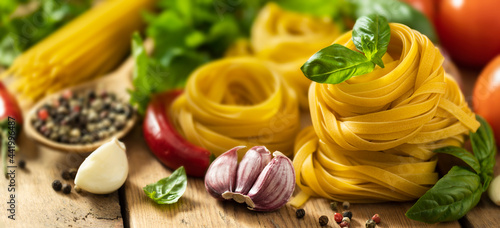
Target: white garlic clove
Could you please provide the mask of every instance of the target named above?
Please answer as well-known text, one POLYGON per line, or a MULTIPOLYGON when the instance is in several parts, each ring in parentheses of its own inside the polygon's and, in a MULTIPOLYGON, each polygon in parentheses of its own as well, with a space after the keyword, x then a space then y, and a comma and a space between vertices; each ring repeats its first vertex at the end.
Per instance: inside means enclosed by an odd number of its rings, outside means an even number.
POLYGON ((123 185, 128 175, 128 163, 127 156, 125 152, 126 149, 124 144, 115 138, 110 141, 102 145, 89 155, 79 167, 75 180, 75 188, 78 187, 93 194, 107 194, 115 191, 123 185))
POLYGON ((488 195, 489 197, 495 204, 500 206, 500 175, 498 176, 496 176, 491 182, 488 189, 488 195))

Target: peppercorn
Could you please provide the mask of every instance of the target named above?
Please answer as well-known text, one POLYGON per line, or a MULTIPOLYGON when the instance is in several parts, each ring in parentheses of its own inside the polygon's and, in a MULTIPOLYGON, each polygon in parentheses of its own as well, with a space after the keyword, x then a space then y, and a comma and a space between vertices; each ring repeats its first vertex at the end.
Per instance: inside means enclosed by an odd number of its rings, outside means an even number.
POLYGON ((336 201, 332 201, 330 204, 330 208, 334 211, 337 211, 337 207, 338 205, 336 201))
POLYGON ((376 226, 376 222, 374 220, 370 219, 366 221, 365 226, 367 228, 375 228, 376 226))
POLYGON ((64 170, 61 175, 64 180, 68 180, 72 177, 71 176, 68 170, 64 170))
POLYGON ((349 217, 347 218, 352 219, 352 212, 350 211, 344 211, 342 215, 344 216, 342 217, 349 217))
POLYGON ((70 169, 69 171, 71 179, 75 179, 77 172, 78 171, 74 168, 70 169))
POLYGON ((375 221, 376 224, 380 223, 381 219, 379 215, 380 214, 374 214, 371 219, 374 221, 375 221))
POLYGON ((348 223, 344 221, 345 222, 342 222, 338 225, 341 227, 349 227, 350 223, 348 223))
POLYGON ((62 186, 62 190, 64 194, 69 194, 71 191, 71 186, 67 184, 65 184, 62 186))
POLYGON ((344 210, 348 210, 350 207, 350 203, 348 201, 344 201, 342 205, 344 210))
POLYGON ((18 165, 19 168, 24 169, 26 165, 26 162, 23 160, 19 160, 18 165))
POLYGON ((296 211, 296 217, 299 218, 299 219, 304 217, 305 215, 305 210, 303 209, 299 209, 297 210, 296 211))
POLYGON ((58 180, 54 180, 52 183, 52 188, 56 191, 60 191, 62 187, 62 185, 60 181, 58 180))
POLYGON ((327 225, 329 220, 327 216, 324 215, 319 218, 319 223, 321 226, 325 226, 327 225))
POLYGON ((349 218, 347 217, 343 217, 342 220, 343 223, 344 221, 348 223, 350 223, 351 222, 349 218))
POLYGON ((334 215, 334 219, 337 223, 341 223, 342 221, 343 216, 342 215, 341 213, 335 213, 334 215))

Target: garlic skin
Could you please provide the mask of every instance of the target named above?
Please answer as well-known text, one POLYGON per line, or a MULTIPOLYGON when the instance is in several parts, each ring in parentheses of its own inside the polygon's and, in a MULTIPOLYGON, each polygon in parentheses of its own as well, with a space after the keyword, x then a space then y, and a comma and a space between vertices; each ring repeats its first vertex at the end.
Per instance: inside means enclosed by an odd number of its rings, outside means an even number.
POLYGON ((295 173, 292 162, 290 159, 280 152, 277 151, 273 153, 274 158, 267 165, 261 173, 247 195, 245 201, 251 210, 260 211, 270 211, 278 209, 285 205, 291 197, 295 188, 295 173))
POLYGON ((264 146, 256 146, 248 150, 241 161, 238 165, 236 187, 234 191, 235 193, 246 194, 248 193, 250 189, 257 179, 259 175, 272 158, 270 151, 264 146))
POLYGON ((115 191, 123 185, 128 175, 128 162, 126 152, 126 146, 115 138, 112 139, 112 140, 102 145, 89 155, 80 166, 75 177, 75 188, 80 188, 88 192, 96 194, 107 194, 115 191))
POLYGON ((273 153, 273 160, 268 150, 263 146, 258 146, 250 149, 245 155, 239 165, 237 162, 237 155, 236 151, 242 147, 235 147, 217 158, 211 165, 208 170, 205 177, 205 185, 207 192, 217 199, 224 199, 228 200, 232 199, 240 203, 245 202, 250 210, 261 211, 272 211, 280 208, 286 204, 292 195, 295 188, 295 171, 291 160, 282 153, 277 151, 273 153))
POLYGON ((488 189, 488 195, 491 200, 497 205, 500 206, 500 175, 498 176, 496 176, 491 182, 488 189))
POLYGON ((223 194, 227 192, 232 192, 234 189, 236 181, 236 176, 238 157, 237 151, 240 149, 245 148, 244 146, 238 146, 229 150, 221 155, 215 160, 211 163, 206 173, 204 182, 205 184, 206 191, 216 198, 220 199, 224 199, 223 194))

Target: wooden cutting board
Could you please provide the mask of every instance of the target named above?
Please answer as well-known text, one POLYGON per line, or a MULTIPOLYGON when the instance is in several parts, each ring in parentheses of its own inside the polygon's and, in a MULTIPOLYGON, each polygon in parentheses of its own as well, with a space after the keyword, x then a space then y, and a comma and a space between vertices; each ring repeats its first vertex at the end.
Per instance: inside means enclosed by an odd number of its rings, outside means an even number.
MULTIPOLYGON (((8 203, 11 194, 8 190, 9 180, 0 178, 0 227, 203 227, 319 227, 318 218, 322 215, 328 216, 330 221, 327 227, 339 227, 333 220, 334 211, 330 209, 328 200, 318 198, 312 199, 305 205, 306 216, 302 219, 295 218, 295 209, 288 205, 275 212, 263 213, 248 211, 244 205, 232 202, 215 200, 205 192, 203 180, 198 178, 189 178, 187 191, 177 204, 169 205, 157 205, 143 193, 142 187, 170 175, 171 171, 160 163, 149 151, 143 139, 140 124, 130 134, 123 139, 127 147, 130 171, 125 185, 117 192, 106 195, 95 195, 88 193, 77 193, 73 190, 68 196, 51 188, 52 181, 56 179, 62 180, 60 173, 65 169, 78 167, 88 154, 69 154, 56 151, 40 146, 22 134, 18 142, 21 148, 14 159, 18 162, 21 158, 27 161, 26 169, 15 168, 15 220, 9 219, 8 203)), ((351 227, 364 227, 365 221, 377 212, 383 220, 377 227, 500 227, 500 207, 495 205, 484 194, 481 202, 460 221, 436 224, 428 224, 414 221, 403 216, 414 202, 401 203, 351 204, 353 216, 351 227)), ((470 98, 470 92, 477 72, 463 70, 466 97, 470 98)), ((500 168, 498 164, 495 168, 495 174, 500 175, 500 168)), ((72 181, 62 181, 73 186, 72 181)), ((497 164, 500 163, 500 156, 497 156, 497 164)))

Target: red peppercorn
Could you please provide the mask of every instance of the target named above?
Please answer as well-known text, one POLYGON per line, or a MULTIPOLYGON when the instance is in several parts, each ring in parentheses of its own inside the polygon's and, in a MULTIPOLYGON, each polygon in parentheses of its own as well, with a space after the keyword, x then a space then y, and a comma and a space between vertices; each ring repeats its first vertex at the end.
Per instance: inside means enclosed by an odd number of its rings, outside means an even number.
POLYGON ((376 224, 380 223, 381 219, 379 215, 377 214, 376 214, 372 216, 372 220, 376 222, 374 223, 378 223, 376 224))
POLYGON ((44 120, 46 120, 48 118, 49 114, 47 110, 45 109, 41 109, 38 111, 38 115, 39 119, 44 120))
POLYGON ((334 215, 334 219, 337 223, 341 223, 343 218, 343 215, 340 213, 335 213, 334 215))
POLYGON ((349 223, 345 221, 342 222, 338 225, 341 227, 349 227, 349 223))

